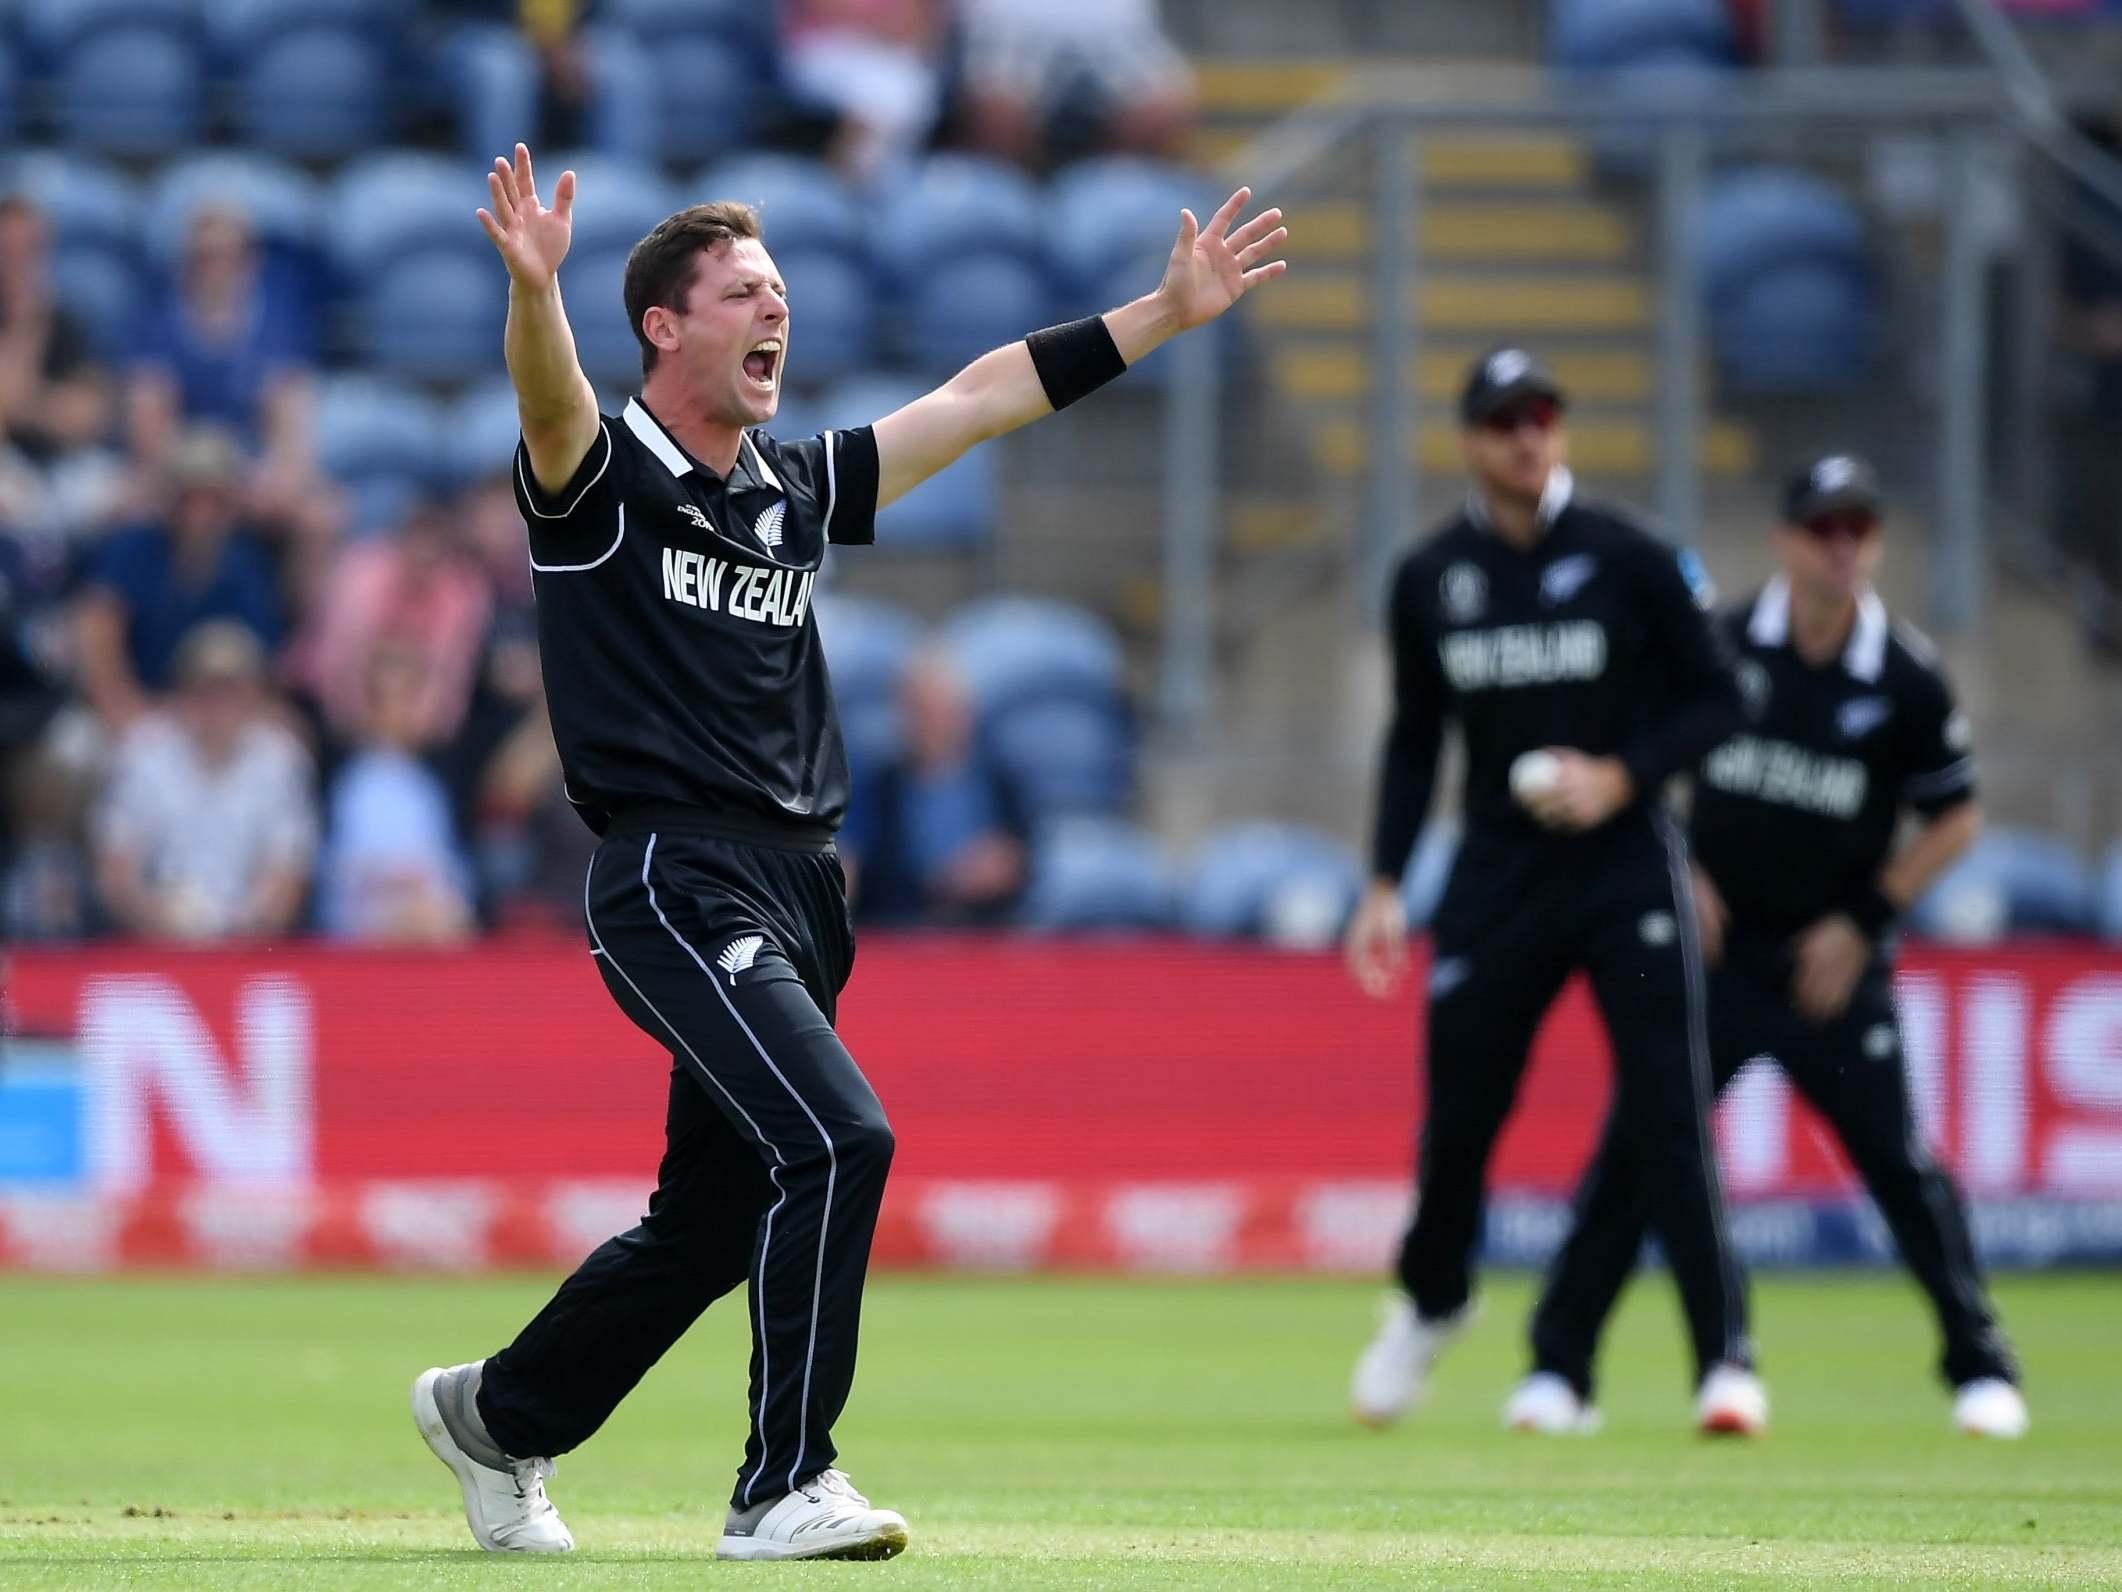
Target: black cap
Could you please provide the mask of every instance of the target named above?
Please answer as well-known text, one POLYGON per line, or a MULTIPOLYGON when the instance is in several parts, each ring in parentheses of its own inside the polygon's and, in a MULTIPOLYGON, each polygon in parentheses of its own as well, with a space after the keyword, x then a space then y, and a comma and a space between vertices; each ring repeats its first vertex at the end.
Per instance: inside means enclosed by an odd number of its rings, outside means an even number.
POLYGON ((1801 526, 1835 511, 1855 510, 1879 515, 1883 501, 1877 473, 1864 459, 1848 453, 1830 453, 1812 460, 1789 480, 1784 494, 1784 515, 1787 523, 1801 526))
POLYGON ((1523 348, 1503 347, 1484 355, 1469 368, 1460 402, 1461 419, 1467 426, 1478 425, 1515 400, 1525 397, 1541 397, 1563 406, 1567 399, 1550 369, 1523 348))

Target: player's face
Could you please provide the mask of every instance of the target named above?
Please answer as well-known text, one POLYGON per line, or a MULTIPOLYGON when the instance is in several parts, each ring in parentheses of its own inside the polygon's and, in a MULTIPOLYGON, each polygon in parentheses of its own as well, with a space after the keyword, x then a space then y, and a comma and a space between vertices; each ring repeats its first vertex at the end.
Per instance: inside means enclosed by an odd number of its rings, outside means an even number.
POLYGON ((1784 525, 1775 533, 1779 559, 1791 582, 1820 600, 1839 603, 1855 599, 1870 584, 1880 562, 1883 538, 1877 517, 1865 511, 1839 511, 1802 526, 1784 525))
POLYGON ((1462 431, 1462 443, 1471 473, 1485 490, 1523 499, 1539 499, 1553 470, 1567 461, 1567 432, 1561 407, 1546 398, 1529 397, 1513 402, 1482 423, 1462 431))
POLYGON ((760 425, 776 414, 787 348, 789 312, 783 280, 761 242, 742 238, 719 250, 702 252, 684 312, 670 323, 678 343, 674 352, 689 386, 717 422, 742 426, 760 425))

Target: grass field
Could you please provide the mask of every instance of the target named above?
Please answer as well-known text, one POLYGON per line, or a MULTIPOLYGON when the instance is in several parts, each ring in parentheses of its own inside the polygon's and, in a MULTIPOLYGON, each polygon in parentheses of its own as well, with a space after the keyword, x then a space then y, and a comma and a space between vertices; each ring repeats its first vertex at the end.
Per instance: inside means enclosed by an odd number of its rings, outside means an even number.
POLYGON ((2109 1276, 2005 1280, 1999 1294, 2029 1364, 2035 1433, 2018 1446, 1980 1444, 1949 1432, 1928 1323, 1898 1277, 1764 1280, 1756 1303, 1778 1422, 1761 1443, 1709 1445, 1689 1435, 1671 1294, 1661 1278, 1637 1289, 1616 1327, 1599 1437, 1545 1441, 1501 1433, 1495 1413, 1519 1366, 1525 1282, 1494 1280, 1482 1319, 1447 1361, 1428 1408, 1383 1437, 1352 1428, 1342 1413, 1346 1368, 1372 1322, 1375 1287, 1321 1282, 1141 1283, 887 1279, 871 1290, 863 1371, 841 1435, 844 1462, 870 1495, 910 1516, 915 1545, 891 1565, 738 1566, 710 1559, 742 1429, 743 1310, 718 1307, 587 1448, 565 1460, 552 1492, 583 1548, 568 1561, 493 1559, 469 1544, 451 1480, 412 1433, 403 1393, 417 1369, 491 1348, 544 1296, 545 1281, 0 1281, 0 1587, 676 1587, 746 1579, 877 1580, 908 1587, 1705 1587, 2122 1585, 2122 1291, 2109 1276))

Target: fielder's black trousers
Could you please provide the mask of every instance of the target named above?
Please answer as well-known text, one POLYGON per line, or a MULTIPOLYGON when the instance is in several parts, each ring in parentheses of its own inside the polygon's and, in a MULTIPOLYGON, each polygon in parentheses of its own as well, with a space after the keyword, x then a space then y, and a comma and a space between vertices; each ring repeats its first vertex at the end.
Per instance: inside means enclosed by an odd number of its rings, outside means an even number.
POLYGON ((621 1009, 673 1056, 664 1157, 645 1219, 595 1250, 510 1346, 486 1361, 478 1409, 496 1443, 513 1456, 553 1456, 583 1443, 710 1303, 748 1282, 753 1346, 750 1367, 751 1430, 732 1500, 739 1508, 779 1496, 835 1461, 831 1430, 852 1388, 864 1276, 894 1141, 880 1102, 831 1026, 837 997, 852 967, 853 945, 839 863, 830 851, 787 850, 688 833, 615 831, 596 851, 584 889, 590 950, 621 1009))
MULTIPOLYGON (((1809 1021, 1792 1004, 1793 962, 1786 948, 1736 943, 1710 981, 1713 1070, 1720 1092, 1752 1057, 1770 1055, 1831 1126, 1893 1233, 1903 1258, 1933 1304, 1944 1338, 1943 1375, 1954 1386, 1985 1375, 2019 1380, 2014 1358, 1992 1312, 1956 1188, 1925 1147, 1911 1109, 1893 999, 1891 962, 1877 957, 1863 975, 1844 1014, 1824 1025, 1809 1021)), ((1583 1397, 1591 1396, 1598 1336, 1642 1248, 1647 1211, 1664 1197, 1660 1179, 1611 1124, 1579 1192, 1574 1229, 1554 1260, 1531 1325, 1535 1367, 1566 1377, 1583 1397)))
POLYGON ((1677 837, 1662 820, 1634 811, 1590 835, 1566 840, 1470 835, 1435 921, 1428 1016, 1427 1106, 1420 1137, 1415 1215, 1400 1252, 1398 1276, 1421 1316, 1434 1319, 1457 1311, 1470 1297, 1489 1156, 1513 1103, 1536 1029, 1571 972, 1583 969, 1609 1034, 1616 1067, 1611 1129, 1661 1192, 1649 1216, 1672 1257, 1699 1371, 1719 1361, 1750 1364, 1743 1285, 1726 1241, 1722 1200, 1706 1122, 1711 1097, 1702 978, 1686 867, 1677 837))

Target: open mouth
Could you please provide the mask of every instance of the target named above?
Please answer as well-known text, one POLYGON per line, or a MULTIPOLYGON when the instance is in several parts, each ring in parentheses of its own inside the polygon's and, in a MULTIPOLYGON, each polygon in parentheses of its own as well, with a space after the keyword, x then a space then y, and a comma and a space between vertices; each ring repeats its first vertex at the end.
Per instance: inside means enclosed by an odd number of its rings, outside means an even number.
POLYGON ((764 390, 774 389, 783 349, 783 342, 777 338, 769 338, 761 341, 746 353, 743 360, 743 367, 746 378, 754 385, 764 390))

